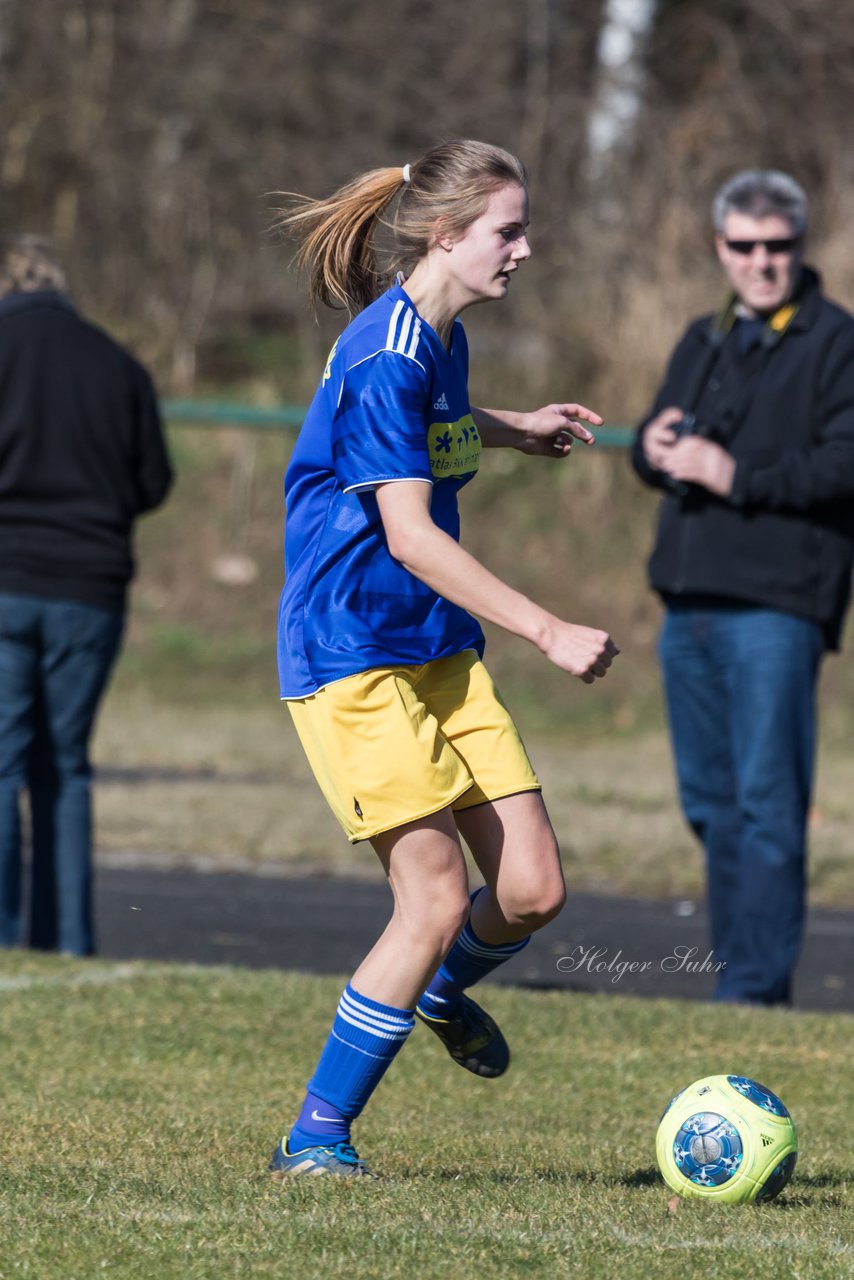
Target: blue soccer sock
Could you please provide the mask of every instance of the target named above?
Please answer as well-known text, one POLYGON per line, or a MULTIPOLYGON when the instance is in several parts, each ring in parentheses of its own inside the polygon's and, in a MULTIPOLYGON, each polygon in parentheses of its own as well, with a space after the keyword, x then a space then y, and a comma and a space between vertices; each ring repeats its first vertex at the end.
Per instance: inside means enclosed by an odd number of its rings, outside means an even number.
MULTIPOLYGON (((469 920, 418 1003, 418 1011, 429 1017, 444 1019, 455 1016, 461 993, 518 953, 530 942, 530 936, 516 942, 496 945, 486 943, 477 937, 469 920)), ((473 902, 480 889, 470 896, 473 902)))
POLYGON ((326 1145, 349 1140, 351 1123, 360 1113, 414 1026, 413 1011, 381 1004, 359 994, 348 984, 341 998, 332 1028, 314 1074, 307 1087, 308 1091, 299 1117, 288 1138, 288 1150, 293 1152, 317 1145, 326 1145))

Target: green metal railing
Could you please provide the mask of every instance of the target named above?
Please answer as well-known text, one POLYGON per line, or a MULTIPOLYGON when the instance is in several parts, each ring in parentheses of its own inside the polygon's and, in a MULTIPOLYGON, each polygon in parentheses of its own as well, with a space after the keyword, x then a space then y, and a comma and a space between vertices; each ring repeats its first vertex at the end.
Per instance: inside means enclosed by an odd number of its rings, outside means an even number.
MULTIPOLYGON (((214 427, 229 426, 273 430, 295 431, 302 425, 306 412, 306 407, 286 404, 267 408, 229 402, 175 399, 167 399, 161 404, 165 418, 172 423, 214 427)), ((603 448, 626 448, 633 438, 633 428, 621 425, 608 425, 595 429, 597 445, 603 448)))

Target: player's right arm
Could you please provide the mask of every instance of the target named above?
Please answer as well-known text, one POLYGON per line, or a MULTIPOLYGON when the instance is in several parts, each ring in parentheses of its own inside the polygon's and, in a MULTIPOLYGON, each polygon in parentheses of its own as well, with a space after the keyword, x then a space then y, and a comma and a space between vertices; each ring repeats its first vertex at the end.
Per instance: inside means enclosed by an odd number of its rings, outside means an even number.
POLYGON ((376 485, 375 494, 391 555, 416 577, 445 598, 476 615, 532 642, 551 662, 588 684, 604 675, 619 651, 607 632, 561 620, 494 575, 433 522, 430 513, 431 486, 418 480, 376 485))

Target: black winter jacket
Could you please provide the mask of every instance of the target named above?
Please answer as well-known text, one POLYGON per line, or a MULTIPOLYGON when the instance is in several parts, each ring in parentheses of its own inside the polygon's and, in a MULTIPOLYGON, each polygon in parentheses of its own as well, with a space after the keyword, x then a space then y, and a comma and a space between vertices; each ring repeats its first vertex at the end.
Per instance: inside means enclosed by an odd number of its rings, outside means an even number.
POLYGON ((170 486, 171 475, 155 392, 146 370, 106 334, 80 317, 64 294, 46 292, 12 294, 0 299, 0 591, 75 600, 106 608, 123 609, 127 584, 133 573, 131 534, 134 518, 161 503, 170 486))
POLYGON ((698 431, 721 443, 737 461, 732 491, 724 500, 695 485, 682 497, 668 492, 662 502, 657 537, 649 563, 650 583, 663 597, 697 595, 779 609, 817 621, 824 629, 828 648, 836 648, 849 599, 854 545, 854 318, 822 297, 818 275, 805 267, 796 299, 799 308, 781 337, 766 329, 767 342, 744 357, 738 354, 735 334, 725 335, 715 317, 706 316, 692 323, 673 353, 663 385, 636 435, 631 458, 636 471, 646 483, 666 490, 667 477, 650 467, 642 454, 641 437, 645 425, 666 406, 693 407, 698 431))

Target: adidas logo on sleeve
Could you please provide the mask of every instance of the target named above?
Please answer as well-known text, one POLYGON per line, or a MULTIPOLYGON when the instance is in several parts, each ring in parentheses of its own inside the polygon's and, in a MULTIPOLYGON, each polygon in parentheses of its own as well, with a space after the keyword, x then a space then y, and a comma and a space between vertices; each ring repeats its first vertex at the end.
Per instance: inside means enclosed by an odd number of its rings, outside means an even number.
POLYGON ((433 406, 434 410, 441 411, 449 411, 449 405, 445 394, 443 390, 438 400, 434 402, 433 406))

